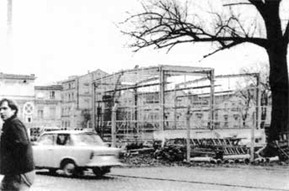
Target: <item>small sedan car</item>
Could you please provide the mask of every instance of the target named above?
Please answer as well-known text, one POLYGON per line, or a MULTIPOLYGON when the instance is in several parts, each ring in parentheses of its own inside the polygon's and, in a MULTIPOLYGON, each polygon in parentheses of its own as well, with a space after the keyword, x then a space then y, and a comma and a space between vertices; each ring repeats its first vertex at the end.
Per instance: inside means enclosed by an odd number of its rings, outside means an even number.
POLYGON ((64 174, 68 176, 83 174, 84 170, 92 169, 93 173, 97 176, 102 176, 107 173, 110 172, 110 168, 116 166, 121 166, 122 164, 119 160, 120 149, 107 146, 103 141, 96 133, 84 131, 75 131, 60 130, 58 131, 52 131, 43 133, 35 143, 33 143, 33 151, 35 163, 36 168, 49 169, 50 173, 55 173, 58 169, 62 169, 64 174))

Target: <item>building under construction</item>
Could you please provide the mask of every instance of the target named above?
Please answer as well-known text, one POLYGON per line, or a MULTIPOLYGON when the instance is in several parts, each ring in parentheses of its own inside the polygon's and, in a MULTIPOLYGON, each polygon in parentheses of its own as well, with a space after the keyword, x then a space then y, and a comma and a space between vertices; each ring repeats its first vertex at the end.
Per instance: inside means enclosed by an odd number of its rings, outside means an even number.
MULTIPOLYGON (((166 138, 183 138, 187 136, 187 130, 190 130, 192 138, 228 137, 249 138, 254 127, 256 137, 264 136, 264 130, 260 128, 260 122, 258 119, 260 115, 258 92, 258 85, 250 86, 246 84, 237 91, 224 86, 224 81, 228 82, 228 86, 232 86, 233 82, 232 78, 253 76, 254 79, 259 74, 219 76, 215 76, 212 68, 180 66, 159 65, 159 66, 141 68, 137 67, 131 70, 126 70, 99 78, 93 81, 93 100, 92 124, 103 138, 110 141, 111 137, 116 137, 117 142, 140 141, 158 139, 162 140, 166 138), (245 92, 248 95, 242 97, 245 92)), ((248 78, 243 81, 247 82, 248 78)))
POLYGON ((186 129, 186 118, 187 114, 193 111, 207 110, 207 119, 192 123, 191 128, 208 129, 212 128, 213 113, 214 93, 214 70, 211 68, 160 65, 155 67, 139 68, 123 71, 97 79, 93 83, 94 92, 93 97, 93 117, 94 115, 93 125, 102 136, 110 135, 112 127, 115 131, 118 140, 143 140, 159 138, 163 138, 165 130, 182 130, 186 129), (204 77, 208 80, 202 85, 196 86, 193 82, 204 77), (198 97, 199 92, 208 93, 209 97, 205 100, 198 97))

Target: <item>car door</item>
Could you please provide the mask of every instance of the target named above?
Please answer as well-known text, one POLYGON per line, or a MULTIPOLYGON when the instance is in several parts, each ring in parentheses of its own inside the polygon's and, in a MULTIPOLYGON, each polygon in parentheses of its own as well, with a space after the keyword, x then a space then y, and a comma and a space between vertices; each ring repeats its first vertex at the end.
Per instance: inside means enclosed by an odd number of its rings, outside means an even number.
POLYGON ((56 139, 56 143, 53 154, 54 159, 58 161, 58 163, 59 165, 61 161, 66 158, 71 158, 71 156, 74 151, 74 150, 71 144, 70 138, 70 134, 68 133, 58 133, 56 139))
POLYGON ((52 157, 53 150, 55 146, 55 134, 42 134, 44 135, 40 136, 37 142, 33 147, 33 151, 34 159, 36 167, 50 167, 51 160, 53 160, 53 155, 52 157))
POLYGON ((54 158, 59 161, 61 161, 67 159, 73 160, 78 166, 85 166, 89 160, 89 158, 91 155, 90 149, 85 147, 86 146, 77 146, 77 142, 76 144, 75 141, 73 134, 65 133, 59 133, 56 138, 56 145, 53 155, 54 153, 54 158))

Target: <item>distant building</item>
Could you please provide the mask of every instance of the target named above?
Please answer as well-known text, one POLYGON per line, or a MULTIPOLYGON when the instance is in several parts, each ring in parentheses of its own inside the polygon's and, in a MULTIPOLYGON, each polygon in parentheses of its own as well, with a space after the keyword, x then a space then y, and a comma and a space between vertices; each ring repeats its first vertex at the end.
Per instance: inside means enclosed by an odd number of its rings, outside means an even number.
POLYGON ((81 76, 72 76, 68 79, 61 82, 63 88, 61 97, 62 101, 61 116, 61 123, 62 127, 69 129, 91 127, 90 118, 92 114, 92 102, 91 104, 92 96, 92 81, 101 77, 107 75, 107 73, 99 69, 97 70, 81 76))
POLYGON ((34 74, 28 75, 14 74, 10 74, 0 73, 0 87, 1 89, 0 94, 0 98, 8 98, 14 100, 17 104, 19 108, 18 117, 25 123, 27 127, 29 127, 33 126, 34 116, 35 107, 34 96, 34 83, 36 78, 34 74))
POLYGON ((48 86, 35 86, 35 109, 34 116, 35 114, 35 119, 33 123, 35 127, 61 127, 61 105, 62 101, 61 99, 62 85, 50 85, 48 86))

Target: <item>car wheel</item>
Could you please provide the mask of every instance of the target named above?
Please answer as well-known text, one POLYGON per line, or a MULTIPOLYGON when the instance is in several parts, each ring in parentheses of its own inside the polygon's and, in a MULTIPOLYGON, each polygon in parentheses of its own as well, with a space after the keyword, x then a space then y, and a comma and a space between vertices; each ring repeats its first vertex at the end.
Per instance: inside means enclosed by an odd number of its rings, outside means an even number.
POLYGON ((54 169, 49 169, 49 173, 53 175, 57 174, 56 173, 57 169, 56 169, 52 168, 54 169))
POLYGON ((110 167, 106 167, 102 168, 100 167, 96 167, 92 169, 93 173, 98 177, 101 177, 105 174, 110 172, 110 167))
POLYGON ((74 172, 74 175, 77 176, 83 176, 84 174, 84 170, 80 168, 76 168, 74 172))
POLYGON ((76 170, 76 166, 74 162, 72 161, 65 161, 63 164, 62 170, 63 170, 64 175, 69 176, 70 176, 74 175, 76 170))

